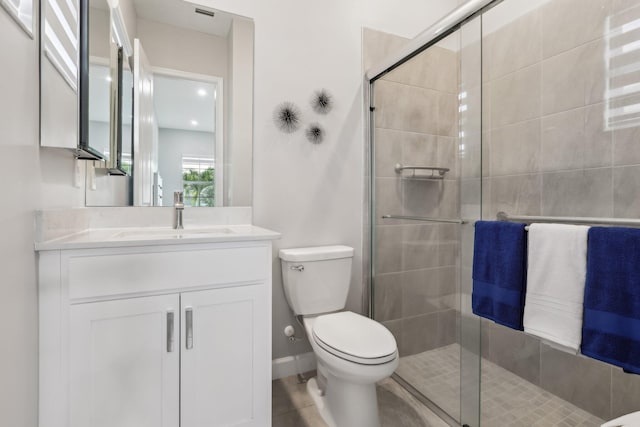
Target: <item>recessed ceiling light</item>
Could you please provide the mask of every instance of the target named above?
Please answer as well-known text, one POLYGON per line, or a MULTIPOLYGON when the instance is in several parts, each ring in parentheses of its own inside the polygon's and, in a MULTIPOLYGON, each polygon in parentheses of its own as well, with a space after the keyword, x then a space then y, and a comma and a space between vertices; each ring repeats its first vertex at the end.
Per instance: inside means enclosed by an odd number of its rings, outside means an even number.
POLYGON ((193 126, 197 126, 198 124, 199 123, 195 120, 191 120, 191 125, 193 126))
POLYGON ((199 96, 203 97, 207 95, 207 91, 205 89, 200 88, 197 92, 199 96))
POLYGON ((107 82, 111 82, 112 80, 111 76, 107 76, 106 79, 107 82))

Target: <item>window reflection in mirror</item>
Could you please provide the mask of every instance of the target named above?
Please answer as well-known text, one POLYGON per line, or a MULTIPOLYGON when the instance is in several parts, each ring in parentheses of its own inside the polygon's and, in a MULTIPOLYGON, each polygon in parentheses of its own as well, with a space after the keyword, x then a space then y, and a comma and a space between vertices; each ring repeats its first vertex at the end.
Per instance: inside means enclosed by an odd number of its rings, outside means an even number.
POLYGON ((216 161, 223 157, 221 130, 216 129, 216 121, 222 122, 222 117, 216 117, 223 111, 217 111, 216 104, 223 105, 221 79, 203 76, 198 79, 195 75, 188 76, 184 73, 179 73, 182 77, 159 74, 154 75, 154 97, 155 113, 158 126, 158 177, 155 181, 154 194, 164 194, 156 204, 163 206, 171 206, 173 202, 173 191, 184 191, 184 201, 186 206, 218 206, 222 195, 223 172, 224 166, 222 161, 216 161), (218 205, 215 198, 218 194, 218 205))

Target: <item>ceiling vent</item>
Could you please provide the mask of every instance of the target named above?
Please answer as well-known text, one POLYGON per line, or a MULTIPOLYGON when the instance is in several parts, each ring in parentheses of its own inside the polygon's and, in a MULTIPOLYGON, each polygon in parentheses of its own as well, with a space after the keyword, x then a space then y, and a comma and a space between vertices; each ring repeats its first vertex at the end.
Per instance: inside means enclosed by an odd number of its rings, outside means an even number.
POLYGON ((205 15, 213 18, 215 16, 215 12, 204 9, 199 8, 195 8, 195 12, 199 14, 205 15))

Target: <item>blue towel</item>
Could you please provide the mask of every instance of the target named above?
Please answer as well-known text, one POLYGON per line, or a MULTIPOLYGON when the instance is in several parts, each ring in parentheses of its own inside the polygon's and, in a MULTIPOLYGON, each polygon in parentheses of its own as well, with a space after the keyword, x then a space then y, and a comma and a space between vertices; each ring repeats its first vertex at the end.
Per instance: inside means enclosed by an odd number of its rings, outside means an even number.
POLYGON ((640 229, 592 227, 588 235, 587 268, 585 289, 584 316, 581 351, 585 355, 621 367, 628 372, 640 374, 640 229))
POLYGON ((473 268, 473 282, 472 305, 473 312, 478 315, 492 320, 502 325, 519 330, 523 330, 523 317, 526 283, 526 269, 527 235, 524 224, 520 224, 497 221, 478 221, 475 225, 475 234, 473 268))

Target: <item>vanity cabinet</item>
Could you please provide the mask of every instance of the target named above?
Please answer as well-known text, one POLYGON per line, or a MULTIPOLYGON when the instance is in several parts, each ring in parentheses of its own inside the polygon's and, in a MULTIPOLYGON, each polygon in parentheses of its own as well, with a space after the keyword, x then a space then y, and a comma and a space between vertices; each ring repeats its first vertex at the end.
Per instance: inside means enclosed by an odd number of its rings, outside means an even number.
POLYGON ((271 241, 240 242, 40 251, 40 427, 213 427, 222 426, 265 427, 271 423, 271 241))

